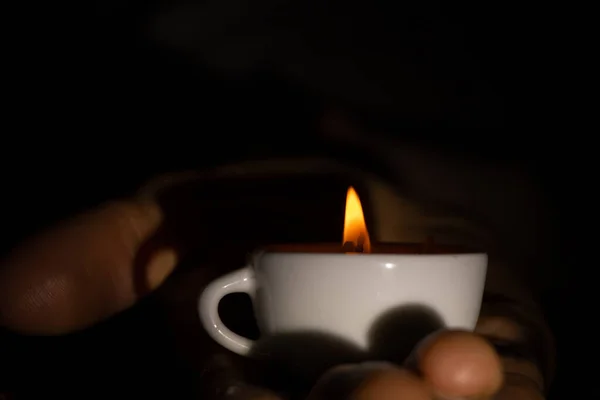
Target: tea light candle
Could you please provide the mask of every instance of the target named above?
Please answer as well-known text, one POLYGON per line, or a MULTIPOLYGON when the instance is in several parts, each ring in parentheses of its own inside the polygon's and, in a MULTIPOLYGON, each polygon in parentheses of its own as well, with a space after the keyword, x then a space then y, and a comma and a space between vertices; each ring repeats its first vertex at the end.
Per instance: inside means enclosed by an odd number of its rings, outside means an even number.
POLYGON ((284 358, 298 359, 311 352, 306 350, 307 344, 269 347, 269 341, 289 338, 290 333, 312 333, 325 334, 327 338, 341 339, 358 352, 366 354, 372 350, 373 343, 370 332, 380 324, 381 319, 402 307, 420 305, 437 320, 436 326, 470 330, 474 329, 479 312, 487 265, 487 254, 458 254, 459 249, 434 244, 431 240, 422 244, 371 243, 359 198, 353 188, 349 188, 346 204, 343 242, 336 243, 273 245, 253 255, 247 266, 220 277, 205 288, 199 300, 199 315, 206 330, 217 342, 232 351, 245 356, 256 354, 273 356, 274 348, 292 350, 284 358), (219 302, 226 295, 235 292, 248 293, 253 302, 262 337, 258 342, 243 337, 229 330, 219 317, 219 302), (449 253, 440 257, 431 253, 449 253))

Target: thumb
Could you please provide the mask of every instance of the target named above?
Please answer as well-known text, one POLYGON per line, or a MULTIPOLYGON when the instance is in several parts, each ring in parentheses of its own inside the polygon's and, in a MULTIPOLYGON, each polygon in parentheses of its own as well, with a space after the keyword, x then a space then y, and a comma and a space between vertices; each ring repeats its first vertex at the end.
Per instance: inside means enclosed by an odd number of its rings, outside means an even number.
POLYGON ((491 345, 481 337, 468 332, 456 331, 442 331, 431 335, 420 344, 415 353, 416 360, 421 376, 431 389, 441 398, 464 399, 483 399, 492 398, 502 386, 504 377, 501 360, 491 345))
POLYGON ((158 205, 152 202, 121 201, 111 203, 77 217, 24 243, 6 260, 0 264, 0 325, 23 333, 44 334, 61 334, 87 327, 133 305, 140 296, 139 279, 150 290, 160 285, 173 269, 177 261, 175 252, 167 248, 148 249, 149 253, 142 265, 138 265, 140 249, 158 229, 163 217, 158 205))

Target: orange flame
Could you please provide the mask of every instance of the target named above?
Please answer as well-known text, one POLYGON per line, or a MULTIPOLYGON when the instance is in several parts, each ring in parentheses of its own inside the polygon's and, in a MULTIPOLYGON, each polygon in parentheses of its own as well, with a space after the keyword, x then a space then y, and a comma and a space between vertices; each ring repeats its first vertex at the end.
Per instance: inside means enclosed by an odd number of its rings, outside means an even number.
POLYGON ((343 236, 343 243, 344 247, 348 246, 349 241, 352 245, 353 251, 361 251, 364 253, 370 253, 371 249, 370 240, 363 212, 360 200, 357 193, 353 187, 349 187, 347 194, 345 212, 345 216, 343 236))

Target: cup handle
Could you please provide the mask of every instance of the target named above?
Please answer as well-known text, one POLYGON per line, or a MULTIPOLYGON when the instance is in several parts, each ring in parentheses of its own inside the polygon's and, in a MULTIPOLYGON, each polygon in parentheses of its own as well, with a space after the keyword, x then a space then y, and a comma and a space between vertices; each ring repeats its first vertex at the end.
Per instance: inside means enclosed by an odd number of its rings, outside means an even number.
POLYGON ((231 351, 244 356, 248 355, 255 341, 239 335, 227 328, 220 318, 218 312, 218 307, 222 298, 228 294, 233 293, 248 293, 253 299, 256 287, 254 275, 251 267, 248 266, 241 269, 234 271, 215 280, 206 287, 199 298, 198 310, 201 322, 204 328, 213 339, 221 345, 231 351))

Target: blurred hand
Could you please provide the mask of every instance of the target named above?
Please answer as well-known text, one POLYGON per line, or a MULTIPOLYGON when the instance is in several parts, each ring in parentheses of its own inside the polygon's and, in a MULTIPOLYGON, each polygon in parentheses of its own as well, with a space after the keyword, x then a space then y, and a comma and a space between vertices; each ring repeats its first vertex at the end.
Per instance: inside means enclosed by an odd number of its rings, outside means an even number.
POLYGON ((177 261, 177 254, 170 248, 141 248, 157 231, 163 217, 159 206, 151 202, 119 201, 104 206, 74 218, 51 230, 29 240, 16 250, 0 267, 0 325, 22 333, 37 334, 62 334, 88 327, 131 306, 143 295, 159 286, 173 270, 177 261))
MULTIPOLYGON (((29 334, 62 334, 86 328, 129 307, 146 294, 159 286, 173 270, 179 256, 173 248, 163 247, 149 239, 156 234, 163 217, 160 208, 155 203, 130 200, 111 203, 73 219, 24 243, 0 267, 0 324, 12 330, 29 334)), ((410 369, 387 366, 360 365, 339 367, 326 374, 317 385, 310 396, 311 400, 351 397, 360 400, 383 400, 400 398, 404 400, 439 399, 467 399, 538 400, 543 398, 533 378, 537 370, 530 365, 520 366, 513 360, 502 360, 483 337, 463 332, 442 332, 424 341, 415 351, 410 369), (503 371, 508 366, 511 372, 506 379, 503 371)), ((275 397, 259 391, 243 398, 266 399, 275 397)))
POLYGON ((485 339, 475 334, 465 332, 448 331, 435 334, 423 341, 416 350, 407 368, 381 364, 368 364, 343 366, 335 368, 324 376, 315 388, 308 400, 320 400, 336 398, 336 393, 346 393, 347 397, 356 400, 390 400, 394 399, 411 400, 476 399, 515 400, 544 400, 541 392, 535 383, 525 378, 521 382, 507 381, 504 375, 503 361, 485 339))

